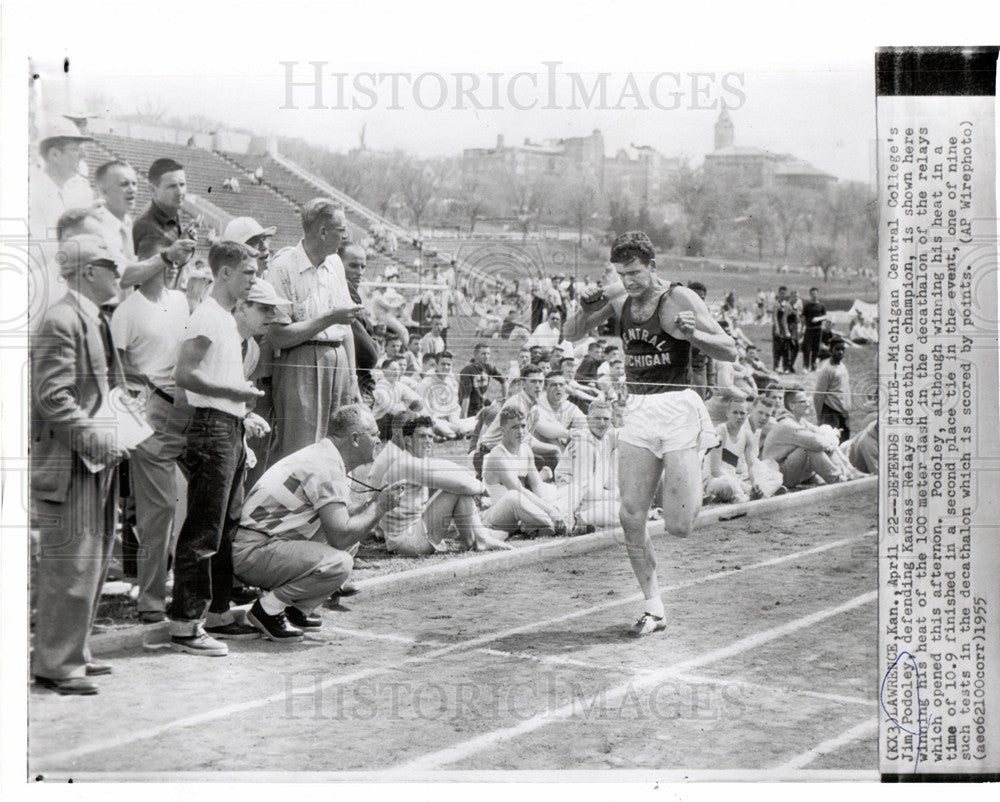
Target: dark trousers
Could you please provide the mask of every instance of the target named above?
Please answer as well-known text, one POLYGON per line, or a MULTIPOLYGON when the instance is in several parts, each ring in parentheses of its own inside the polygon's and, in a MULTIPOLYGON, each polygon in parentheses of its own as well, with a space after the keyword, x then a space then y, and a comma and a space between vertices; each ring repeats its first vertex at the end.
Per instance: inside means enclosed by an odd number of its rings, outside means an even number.
POLYGON ((213 572, 213 556, 219 551, 234 493, 242 491, 242 483, 235 480, 241 476, 243 461, 243 420, 231 414, 208 408, 197 408, 186 432, 186 445, 179 462, 188 478, 187 516, 178 537, 175 551, 173 599, 167 615, 174 621, 196 622, 202 620, 213 597, 213 573, 218 577, 229 563, 229 580, 217 589, 221 595, 231 592, 231 558, 222 560, 213 572))
POLYGON ((825 404, 822 404, 818 419, 820 425, 825 424, 840 430, 840 442, 843 443, 850 438, 850 431, 848 423, 848 417, 843 413, 833 409, 825 404))
POLYGON ((799 341, 794 337, 786 339, 785 352, 784 357, 786 370, 793 372, 795 368, 795 363, 799 353, 799 341))
POLYGON ((821 328, 805 329, 802 343, 803 363, 805 369, 812 370, 816 367, 821 341, 821 328))
POLYGON ((777 334, 772 334, 772 366, 773 370, 777 371, 782 369, 786 358, 786 352, 788 339, 777 334))

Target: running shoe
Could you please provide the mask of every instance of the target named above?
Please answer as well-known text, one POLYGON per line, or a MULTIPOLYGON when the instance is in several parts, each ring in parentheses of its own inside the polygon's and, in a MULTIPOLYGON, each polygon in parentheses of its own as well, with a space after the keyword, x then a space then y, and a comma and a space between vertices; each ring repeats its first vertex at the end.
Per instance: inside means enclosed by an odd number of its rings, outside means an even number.
POLYGON ((656 616, 650 613, 646 612, 633 624, 629 631, 629 635, 633 637, 639 637, 666 629, 666 623, 665 618, 656 616))

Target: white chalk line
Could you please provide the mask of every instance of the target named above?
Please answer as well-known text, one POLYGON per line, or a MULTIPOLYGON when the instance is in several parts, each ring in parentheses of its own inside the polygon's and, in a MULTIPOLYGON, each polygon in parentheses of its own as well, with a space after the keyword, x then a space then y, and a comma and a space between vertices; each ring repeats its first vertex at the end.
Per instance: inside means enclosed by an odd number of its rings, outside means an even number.
POLYGON ((873 717, 855 726, 835 737, 821 743, 815 747, 791 759, 771 770, 773 772, 798 771, 820 757, 836 751, 842 747, 867 737, 878 730, 878 717, 873 717))
POLYGON ((486 733, 450 747, 430 753, 395 767, 392 773, 408 773, 432 770, 454 763, 498 744, 536 731, 552 723, 569 719, 579 712, 600 703, 614 702, 628 693, 645 688, 686 673, 693 669, 729 658, 856 608, 877 600, 877 590, 856 597, 840 605, 805 616, 787 623, 743 638, 729 645, 620 684, 593 697, 588 704, 575 700, 556 709, 549 709, 515 725, 486 733))
POLYGON ((736 678, 718 678, 689 674, 684 674, 673 678, 686 683, 704 685, 717 685, 731 687, 737 687, 764 692, 776 695, 793 695, 831 702, 869 707, 875 707, 878 702, 874 699, 818 692, 788 687, 776 686, 750 682, 736 678))
MULTIPOLYGON (((227 705, 112 738, 95 741, 67 750, 37 757, 33 762, 39 769, 45 764, 72 760, 101 751, 118 748, 138 741, 157 738, 170 731, 195 726, 286 700, 295 692, 287 690, 264 697, 227 705)), ((395 671, 403 667, 430 661, 458 651, 471 651, 483 645, 537 629, 601 612, 642 599, 641 592, 631 596, 551 618, 541 620, 463 641, 407 658, 394 665, 360 671, 328 678, 313 688, 316 693, 346 683, 355 682, 395 671)), ((769 567, 821 553, 844 546, 868 536, 878 530, 870 530, 864 533, 742 567, 714 573, 670 585, 661 590, 661 596, 671 592, 769 567)), ((392 636, 408 643, 407 636, 392 636)))

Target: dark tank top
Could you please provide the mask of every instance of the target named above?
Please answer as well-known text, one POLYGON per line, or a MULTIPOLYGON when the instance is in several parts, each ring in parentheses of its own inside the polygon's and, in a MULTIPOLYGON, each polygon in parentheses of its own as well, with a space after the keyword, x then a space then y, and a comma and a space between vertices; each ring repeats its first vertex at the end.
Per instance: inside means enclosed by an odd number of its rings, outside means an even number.
POLYGON ((627 298, 622 309, 619 333, 622 340, 625 357, 625 376, 629 392, 642 395, 685 390, 690 385, 689 370, 691 346, 687 340, 674 338, 662 330, 659 321, 659 311, 664 299, 672 291, 672 287, 660 296, 655 312, 645 321, 634 321, 631 311, 631 298, 627 298))

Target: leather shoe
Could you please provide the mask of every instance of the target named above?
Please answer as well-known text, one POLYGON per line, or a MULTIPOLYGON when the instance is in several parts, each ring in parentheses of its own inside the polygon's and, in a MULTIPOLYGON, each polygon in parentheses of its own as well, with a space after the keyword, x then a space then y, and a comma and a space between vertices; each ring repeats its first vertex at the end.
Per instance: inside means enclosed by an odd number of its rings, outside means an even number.
POLYGON ((40 687, 55 691, 61 695, 95 695, 99 692, 96 685, 82 677, 76 677, 53 679, 35 675, 34 679, 35 683, 40 687))
POLYGON ((360 592, 360 590, 357 586, 350 582, 345 582, 332 596, 347 597, 354 596, 360 592))
POLYGON ((99 676, 103 676, 112 674, 113 670, 112 666, 109 664, 91 662, 86 665, 86 676, 90 677, 99 676))
POLYGON ((139 620, 141 624, 147 625, 160 623, 167 620, 166 612, 162 611, 155 610, 151 611, 142 611, 138 613, 139 620))
POLYGON ((305 613, 301 610, 293 606, 286 607, 285 613, 289 623, 294 627, 302 629, 314 629, 321 628, 323 623, 322 618, 318 615, 305 613))

